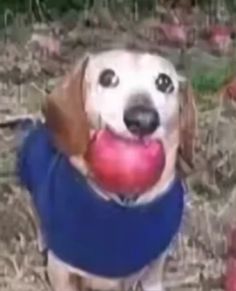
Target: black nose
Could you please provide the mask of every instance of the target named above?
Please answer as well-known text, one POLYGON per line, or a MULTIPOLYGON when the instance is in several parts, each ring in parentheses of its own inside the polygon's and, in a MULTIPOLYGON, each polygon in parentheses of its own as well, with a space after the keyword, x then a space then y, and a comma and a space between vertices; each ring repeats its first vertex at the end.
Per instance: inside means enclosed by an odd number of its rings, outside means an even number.
POLYGON ((132 134, 139 136, 143 136, 151 134, 155 131, 160 124, 159 116, 157 111, 153 108, 149 106, 148 107, 144 105, 138 105, 134 106, 131 106, 125 110, 124 117, 124 121, 127 128, 132 134))

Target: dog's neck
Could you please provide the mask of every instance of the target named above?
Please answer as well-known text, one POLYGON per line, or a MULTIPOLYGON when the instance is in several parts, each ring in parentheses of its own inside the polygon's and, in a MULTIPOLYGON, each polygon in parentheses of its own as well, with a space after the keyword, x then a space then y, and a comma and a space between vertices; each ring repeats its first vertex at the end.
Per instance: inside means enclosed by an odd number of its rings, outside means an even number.
POLYGON ((145 192, 138 196, 134 198, 130 198, 126 199, 121 197, 119 194, 105 191, 105 190, 95 183, 92 179, 88 179, 90 185, 99 196, 103 199, 108 201, 112 199, 113 200, 117 203, 123 206, 128 206, 130 207, 138 205, 143 205, 149 203, 155 199, 155 198, 160 197, 166 193, 166 192, 173 182, 175 178, 175 172, 173 172, 173 173, 165 183, 160 184, 159 181, 151 188, 145 192))

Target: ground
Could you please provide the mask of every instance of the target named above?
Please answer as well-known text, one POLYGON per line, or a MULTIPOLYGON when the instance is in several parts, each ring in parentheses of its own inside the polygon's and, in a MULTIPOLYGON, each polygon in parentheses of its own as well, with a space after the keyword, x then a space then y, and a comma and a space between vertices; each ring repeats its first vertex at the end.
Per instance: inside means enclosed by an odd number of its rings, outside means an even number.
MULTIPOLYGON (((227 226, 234 221, 233 212, 236 202, 235 193, 236 170, 234 166, 236 162, 236 155, 235 104, 230 101, 223 101, 218 94, 205 95, 197 94, 197 99, 199 114, 200 145, 196 156, 198 163, 198 170, 187 179, 190 189, 187 199, 187 208, 185 220, 182 231, 169 257, 166 273, 166 284, 170 290, 221 290, 223 279, 226 250, 225 245, 227 226)), ((62 76, 72 63, 85 51, 126 43, 154 50, 158 47, 152 40, 143 40, 142 36, 135 31, 105 26, 95 29, 81 27, 80 22, 76 25, 66 22, 53 25, 63 32, 59 42, 61 53, 54 52, 54 56, 49 56, 50 52, 40 49, 29 41, 36 35, 50 35, 51 27, 17 27, 17 20, 15 24, 0 40, 0 123, 28 114, 38 115, 42 100, 45 95, 54 85, 58 77, 62 76)), ((5 123, 0 130, 0 291, 45 291, 49 290, 46 280, 43 263, 44 259, 39 253, 37 249, 34 218, 31 209, 27 193, 18 183, 15 164, 17 147, 20 141, 17 128, 5 123)), ((188 53, 193 55, 193 70, 201 64, 208 64, 212 69, 228 61, 221 57, 214 57, 195 48, 188 53)), ((162 48, 170 59, 179 65, 179 55, 176 49, 162 48)), ((57 50, 58 43, 53 42, 53 49, 57 50)))

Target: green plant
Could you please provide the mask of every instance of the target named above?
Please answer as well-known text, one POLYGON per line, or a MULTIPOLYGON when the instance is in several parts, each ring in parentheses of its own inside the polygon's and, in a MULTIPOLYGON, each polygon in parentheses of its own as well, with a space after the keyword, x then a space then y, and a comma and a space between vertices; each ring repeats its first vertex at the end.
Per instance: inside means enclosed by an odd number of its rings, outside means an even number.
POLYGON ((216 93, 226 82, 232 75, 232 70, 231 66, 226 66, 224 67, 219 69, 211 70, 207 70, 201 69, 203 70, 198 70, 192 77, 192 83, 193 89, 197 92, 201 94, 209 94, 216 93))
POLYGON ((153 13, 158 0, 93 0, 22 0, 0 0, 0 17, 2 18, 4 14, 6 9, 11 10, 13 14, 18 13, 25 13, 37 21, 41 21, 50 20, 56 16, 60 16, 68 11, 68 10, 73 9, 77 11, 81 11, 85 9, 91 9, 94 5, 98 6, 102 6, 111 9, 124 9, 128 10, 133 14, 137 13, 141 17, 149 15, 153 13))

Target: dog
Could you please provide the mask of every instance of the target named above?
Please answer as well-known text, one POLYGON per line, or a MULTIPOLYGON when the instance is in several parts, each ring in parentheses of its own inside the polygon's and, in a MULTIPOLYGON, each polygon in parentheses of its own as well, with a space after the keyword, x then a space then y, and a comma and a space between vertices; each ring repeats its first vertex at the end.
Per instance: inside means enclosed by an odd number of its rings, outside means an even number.
POLYGON ((167 59, 155 54, 124 49, 114 49, 85 55, 45 99, 42 110, 46 121, 35 125, 25 139, 20 152, 19 169, 21 180, 30 192, 38 220, 37 224, 47 252, 47 268, 49 280, 54 291, 77 291, 89 288, 104 290, 133 290, 139 286, 145 291, 164 290, 162 279, 163 267, 167 251, 179 229, 183 214, 185 188, 181 176, 183 172, 178 165, 185 164, 193 166, 197 124, 197 115, 194 95, 190 86, 167 59), (86 154, 95 134, 104 129, 113 134, 125 144, 133 141, 146 140, 161 143, 165 160, 161 169, 161 175, 143 192, 125 199, 118 193, 100 185, 93 177, 93 169, 86 154))

